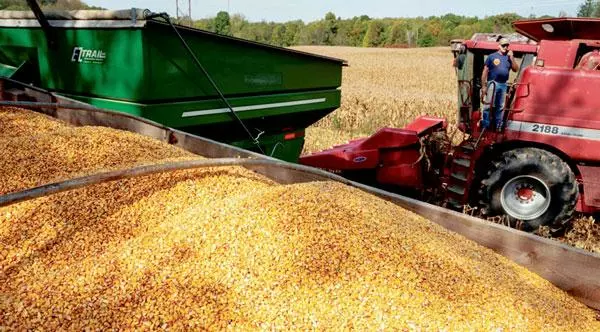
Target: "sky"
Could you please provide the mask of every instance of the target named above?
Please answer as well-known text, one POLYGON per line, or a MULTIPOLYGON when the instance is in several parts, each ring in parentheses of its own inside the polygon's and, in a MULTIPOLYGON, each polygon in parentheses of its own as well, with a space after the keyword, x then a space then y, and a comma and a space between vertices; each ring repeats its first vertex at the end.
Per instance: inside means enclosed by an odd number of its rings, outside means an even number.
MULTIPOLYGON (((485 0, 462 0, 456 1, 440 0, 289 0, 191 0, 192 15, 194 19, 213 17, 220 11, 227 11, 231 14, 241 14, 251 21, 258 21, 262 20, 280 22, 299 19, 308 22, 323 18, 327 12, 331 11, 339 17, 346 18, 363 15, 367 15, 374 18, 395 17, 439 16, 448 13, 452 13, 460 15, 484 17, 509 12, 515 12, 522 16, 537 15, 551 15, 558 16, 561 11, 565 11, 569 16, 576 16, 578 7, 584 0, 485 0)), ((166 11, 174 17, 176 13, 176 0, 84 0, 87 4, 104 7, 108 9, 147 8, 155 12, 166 11)), ((187 13, 188 7, 188 0, 179 0, 182 14, 187 13)))

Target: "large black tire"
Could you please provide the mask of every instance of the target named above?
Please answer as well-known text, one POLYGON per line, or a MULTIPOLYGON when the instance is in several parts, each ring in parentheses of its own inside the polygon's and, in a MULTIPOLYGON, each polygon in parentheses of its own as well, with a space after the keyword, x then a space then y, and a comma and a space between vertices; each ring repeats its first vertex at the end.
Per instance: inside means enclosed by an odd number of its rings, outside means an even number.
POLYGON ((549 226, 552 235, 561 235, 574 213, 578 195, 578 186, 574 173, 566 163, 559 157, 547 151, 536 148, 520 148, 505 152, 487 168, 487 174, 481 182, 480 201, 483 213, 489 216, 505 215, 510 222, 511 226, 530 232, 536 231, 540 226, 549 226))

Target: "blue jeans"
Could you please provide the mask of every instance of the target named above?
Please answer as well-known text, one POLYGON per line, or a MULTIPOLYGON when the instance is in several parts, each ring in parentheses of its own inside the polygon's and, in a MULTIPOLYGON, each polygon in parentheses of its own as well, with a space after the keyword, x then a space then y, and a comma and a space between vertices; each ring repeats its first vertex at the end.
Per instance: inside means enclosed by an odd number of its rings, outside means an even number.
POLYGON ((494 109, 495 127, 500 128, 502 124, 504 106, 507 89, 507 83, 500 83, 493 81, 487 82, 487 90, 485 98, 485 104, 483 108, 482 115, 482 119, 481 123, 483 128, 489 128, 491 119, 490 118, 490 107, 492 96, 494 97, 493 103, 494 109))

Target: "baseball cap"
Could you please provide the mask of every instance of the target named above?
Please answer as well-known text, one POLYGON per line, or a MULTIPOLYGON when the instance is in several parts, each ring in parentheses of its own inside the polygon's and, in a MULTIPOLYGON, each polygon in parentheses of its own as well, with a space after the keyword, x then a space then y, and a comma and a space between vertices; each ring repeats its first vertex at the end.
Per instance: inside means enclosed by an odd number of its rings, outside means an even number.
POLYGON ((499 45, 509 45, 509 40, 506 38, 501 38, 499 41, 499 45))

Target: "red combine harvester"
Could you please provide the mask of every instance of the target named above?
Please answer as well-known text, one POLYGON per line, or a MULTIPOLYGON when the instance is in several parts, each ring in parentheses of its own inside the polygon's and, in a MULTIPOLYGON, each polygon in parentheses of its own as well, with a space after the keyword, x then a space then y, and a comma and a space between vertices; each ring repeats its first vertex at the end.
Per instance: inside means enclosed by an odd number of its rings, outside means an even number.
POLYGON ((512 225, 533 232, 543 225, 549 226, 553 235, 562 233, 574 212, 594 213, 600 211, 600 19, 560 18, 554 19, 518 21, 513 24, 522 37, 511 40, 510 48, 519 60, 520 68, 509 86, 502 128, 484 129, 480 126, 482 105, 481 76, 486 56, 497 51, 497 39, 488 35, 475 35, 472 39, 452 44, 458 81, 458 127, 467 137, 458 145, 453 147, 446 138, 446 119, 432 117, 420 117, 403 129, 383 128, 370 137, 353 141, 327 150, 302 157, 300 163, 339 173, 350 178, 409 193, 421 199, 434 200, 454 209, 461 209, 466 205, 477 206, 485 216, 506 216, 512 225))

